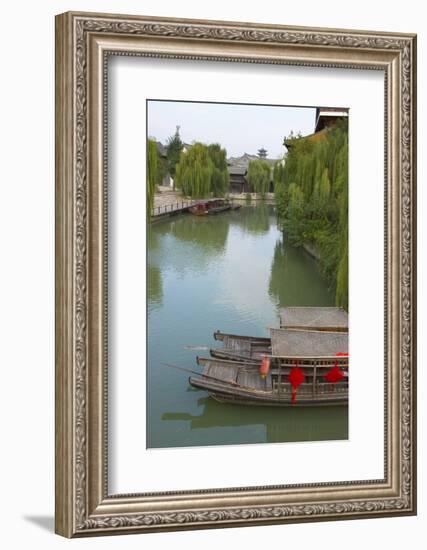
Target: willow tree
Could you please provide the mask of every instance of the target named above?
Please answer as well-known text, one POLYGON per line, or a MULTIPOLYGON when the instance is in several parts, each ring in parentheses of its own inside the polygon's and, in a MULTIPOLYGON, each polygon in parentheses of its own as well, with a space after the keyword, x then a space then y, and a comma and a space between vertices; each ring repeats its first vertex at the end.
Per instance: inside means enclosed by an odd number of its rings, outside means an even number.
POLYGON ((339 259, 337 269, 336 298, 336 304, 348 310, 348 183, 344 175, 347 174, 347 165, 348 159, 344 159, 341 168, 343 171, 339 172, 337 184, 339 187, 339 201, 338 205, 339 211, 338 232, 339 236, 338 245, 338 253, 339 259))
POLYGON ((285 161, 281 160, 274 165, 273 174, 274 191, 275 195, 276 209, 279 219, 283 218, 285 214, 285 209, 288 201, 287 198, 286 172, 285 167, 285 161))
POLYGON ((184 195, 194 198, 204 198, 213 195, 217 197, 222 196, 228 191, 229 185, 229 176, 226 159, 226 150, 222 148, 219 144, 206 145, 201 143, 194 143, 186 152, 181 154, 180 161, 176 166, 175 179, 176 186, 180 189, 184 195))
POLYGON ((154 198, 156 186, 158 182, 158 151, 156 141, 150 139, 148 140, 147 155, 147 199, 146 204, 147 210, 147 214, 151 215, 154 203, 154 198))
POLYGON ((316 180, 313 191, 312 196, 313 205, 319 212, 319 216, 326 215, 328 210, 327 205, 330 198, 331 190, 331 186, 328 173, 328 169, 325 167, 322 172, 321 177, 316 180))
POLYGON ((246 178, 249 184, 255 192, 261 194, 263 197, 268 191, 270 182, 271 172, 270 164, 262 160, 251 160, 249 164, 246 178))
POLYGON ((209 154, 208 147, 201 143, 194 143, 186 152, 181 155, 179 163, 176 165, 175 178, 176 186, 181 190, 183 194, 192 198, 201 198, 208 197, 211 191, 211 181, 215 166, 209 154))
POLYGON ((225 195, 229 189, 229 175, 226 157, 226 150, 216 143, 208 145, 208 153, 213 163, 214 167, 211 179, 210 190, 214 197, 220 197, 225 195))

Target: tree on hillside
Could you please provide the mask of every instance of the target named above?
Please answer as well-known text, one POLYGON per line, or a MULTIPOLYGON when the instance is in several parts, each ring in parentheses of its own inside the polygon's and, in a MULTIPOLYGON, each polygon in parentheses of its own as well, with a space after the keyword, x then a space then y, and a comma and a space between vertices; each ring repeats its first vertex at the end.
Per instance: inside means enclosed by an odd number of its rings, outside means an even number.
POLYGON ((175 174, 176 166, 179 161, 181 153, 183 149, 183 143, 180 137, 179 131, 180 127, 177 125, 175 134, 168 139, 167 144, 167 156, 168 170, 172 178, 175 178, 175 174))
POLYGON ((260 193, 262 197, 268 192, 270 180, 271 170, 269 163, 262 160, 253 160, 249 162, 247 175, 246 177, 249 184, 256 193, 260 193))

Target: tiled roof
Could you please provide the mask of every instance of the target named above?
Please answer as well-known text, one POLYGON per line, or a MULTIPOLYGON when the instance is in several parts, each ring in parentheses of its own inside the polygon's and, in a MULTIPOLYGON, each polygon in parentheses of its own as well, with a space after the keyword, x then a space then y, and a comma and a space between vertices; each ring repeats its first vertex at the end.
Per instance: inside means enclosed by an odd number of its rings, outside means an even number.
POLYGON ((250 161, 255 160, 262 160, 269 163, 273 165, 282 159, 275 159, 267 158, 261 159, 257 155, 253 155, 245 153, 240 157, 230 157, 227 161, 229 168, 230 173, 238 173, 234 171, 240 168, 245 168, 243 169, 247 170, 250 161))
POLYGON ((247 171, 247 167, 242 166, 238 165, 232 165, 227 169, 229 169, 229 173, 233 175, 245 175, 247 171))

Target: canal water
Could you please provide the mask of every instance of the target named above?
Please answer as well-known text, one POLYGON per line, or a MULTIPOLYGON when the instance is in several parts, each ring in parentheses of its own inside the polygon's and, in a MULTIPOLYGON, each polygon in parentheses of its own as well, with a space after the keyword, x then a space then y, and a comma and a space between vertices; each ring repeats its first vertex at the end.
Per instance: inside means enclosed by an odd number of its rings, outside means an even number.
POLYGON ((347 407, 280 408, 244 406, 218 403, 204 391, 192 388, 187 381, 190 374, 162 365, 167 363, 200 372, 195 356, 209 357, 209 348, 219 345, 212 337, 215 330, 239 334, 268 336, 268 327, 279 327, 279 308, 285 306, 334 306, 334 297, 321 276, 316 262, 304 250, 290 246, 277 226, 274 206, 263 203, 212 216, 199 217, 185 214, 154 223, 150 226, 148 234, 148 295, 147 444, 148 448, 275 442, 347 439, 348 429, 347 407))

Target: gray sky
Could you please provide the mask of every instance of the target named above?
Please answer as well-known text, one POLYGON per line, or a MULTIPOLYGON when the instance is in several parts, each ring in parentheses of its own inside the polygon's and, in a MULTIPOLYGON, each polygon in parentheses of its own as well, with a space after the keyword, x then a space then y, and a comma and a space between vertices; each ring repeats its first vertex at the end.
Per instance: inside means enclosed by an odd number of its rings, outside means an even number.
POLYGON ((267 149, 269 158, 281 158, 285 150, 282 144, 284 136, 289 134, 291 130, 307 135, 314 131, 315 119, 315 108, 268 106, 211 103, 201 103, 149 100, 148 105, 148 135, 165 144, 168 138, 175 133, 176 125, 180 126, 181 139, 188 144, 197 141, 205 143, 220 143, 227 151, 227 156, 239 156, 246 152, 255 155, 260 147, 267 149))

